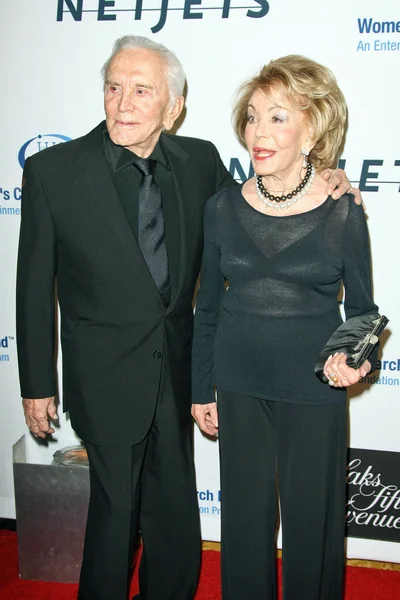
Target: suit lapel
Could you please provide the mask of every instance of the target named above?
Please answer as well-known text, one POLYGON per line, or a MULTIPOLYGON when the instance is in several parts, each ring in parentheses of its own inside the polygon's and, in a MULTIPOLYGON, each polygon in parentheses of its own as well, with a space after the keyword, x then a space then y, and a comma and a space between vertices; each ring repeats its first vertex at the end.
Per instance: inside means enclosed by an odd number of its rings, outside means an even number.
POLYGON ((190 226, 190 200, 193 195, 190 178, 187 173, 187 163, 189 159, 189 155, 176 143, 173 136, 162 134, 163 145, 167 153, 173 177, 178 209, 179 221, 179 235, 176 240, 179 245, 179 265, 177 281, 171 301, 169 309, 173 309, 177 304, 182 293, 185 285, 187 266, 187 258, 190 226))
POLYGON ((118 195, 104 154, 102 142, 102 135, 103 124, 101 124, 83 138, 82 150, 78 155, 76 159, 77 175, 75 183, 79 188, 83 197, 91 206, 93 210, 103 218, 132 270, 141 280, 151 292, 156 293, 161 301, 158 290, 144 260, 136 239, 132 231, 118 195))

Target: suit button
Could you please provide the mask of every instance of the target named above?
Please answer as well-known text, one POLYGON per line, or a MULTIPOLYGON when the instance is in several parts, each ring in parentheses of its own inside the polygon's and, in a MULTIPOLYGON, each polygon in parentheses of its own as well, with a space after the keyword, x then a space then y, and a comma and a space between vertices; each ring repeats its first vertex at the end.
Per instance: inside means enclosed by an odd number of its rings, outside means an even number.
POLYGON ((161 357, 161 352, 159 351, 154 351, 153 353, 153 357, 156 359, 160 359, 161 357))

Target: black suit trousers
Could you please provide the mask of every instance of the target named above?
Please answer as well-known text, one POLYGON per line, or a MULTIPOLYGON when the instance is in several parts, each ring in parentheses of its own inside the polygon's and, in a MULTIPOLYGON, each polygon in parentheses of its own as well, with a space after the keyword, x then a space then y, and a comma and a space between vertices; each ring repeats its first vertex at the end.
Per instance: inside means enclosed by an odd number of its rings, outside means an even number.
POLYGON ((78 600, 127 600, 135 537, 139 526, 143 541, 143 551, 139 570, 140 600, 192 600, 197 586, 201 552, 199 517, 194 473, 192 425, 189 405, 186 419, 182 425, 181 407, 177 404, 171 385, 168 365, 165 363, 154 418, 149 432, 141 442, 132 446, 108 447, 86 444, 89 458, 91 491, 78 600))

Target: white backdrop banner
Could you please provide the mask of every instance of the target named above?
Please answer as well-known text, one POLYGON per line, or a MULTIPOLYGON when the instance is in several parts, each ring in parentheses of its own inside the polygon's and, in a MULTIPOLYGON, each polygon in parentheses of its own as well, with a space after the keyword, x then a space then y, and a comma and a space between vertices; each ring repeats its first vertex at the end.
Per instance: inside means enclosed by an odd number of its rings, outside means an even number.
MULTIPOLYGON (((400 18, 398 0, 337 0, 333 2, 281 0, 0 0, 1 104, 0 185, 0 393, 1 408, 0 435, 0 516, 14 518, 11 446, 26 430, 20 402, 16 356, 14 302, 16 256, 19 224, 22 167, 27 156, 86 133, 103 119, 101 69, 116 37, 129 33, 147 36, 175 51, 186 69, 188 84, 186 116, 178 133, 213 140, 230 172, 239 180, 249 177, 250 163, 246 152, 237 141, 231 128, 231 112, 234 93, 240 83, 273 58, 292 53, 302 54, 329 66, 337 77, 349 105, 349 128, 341 162, 353 183, 362 189, 368 212, 374 273, 375 300, 391 320, 378 373, 366 378, 351 395, 351 444, 353 448, 400 453, 400 346, 399 285, 395 267, 400 251, 399 219, 400 215, 400 120, 399 116, 400 18)), ((217 442, 208 441, 196 431, 196 457, 199 501, 204 539, 219 540, 220 507, 217 442)), ((385 541, 357 538, 348 538, 348 556, 400 562, 400 543, 385 541)), ((30 443, 30 460, 49 463, 56 449, 77 441, 67 419, 63 416, 54 441, 47 446, 30 443)), ((395 495, 400 481, 384 493, 395 495)), ((400 521, 392 520, 393 528, 400 529, 400 521)), ((370 474, 371 464, 359 466, 370 474)), ((249 495, 258 491, 249 488, 249 495)))

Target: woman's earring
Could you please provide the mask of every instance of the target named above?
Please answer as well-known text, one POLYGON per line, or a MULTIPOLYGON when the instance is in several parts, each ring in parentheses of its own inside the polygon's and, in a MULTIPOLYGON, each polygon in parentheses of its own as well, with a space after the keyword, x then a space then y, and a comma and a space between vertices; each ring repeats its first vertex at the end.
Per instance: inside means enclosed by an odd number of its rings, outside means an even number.
POLYGON ((307 168, 308 164, 308 160, 309 152, 307 148, 302 148, 301 152, 303 156, 303 162, 302 166, 303 168, 307 168))

